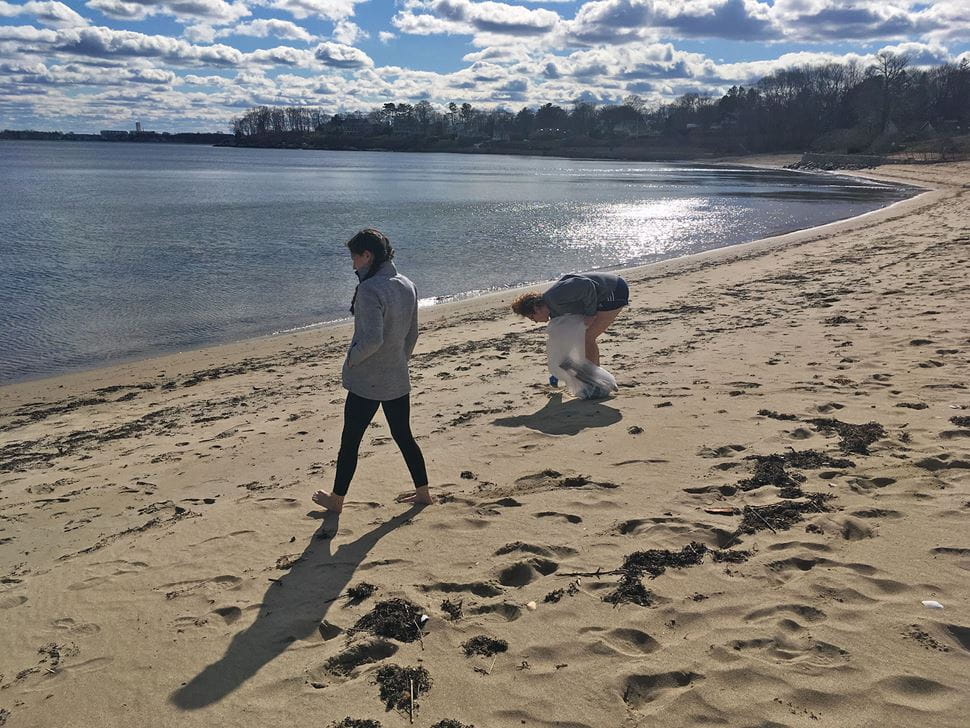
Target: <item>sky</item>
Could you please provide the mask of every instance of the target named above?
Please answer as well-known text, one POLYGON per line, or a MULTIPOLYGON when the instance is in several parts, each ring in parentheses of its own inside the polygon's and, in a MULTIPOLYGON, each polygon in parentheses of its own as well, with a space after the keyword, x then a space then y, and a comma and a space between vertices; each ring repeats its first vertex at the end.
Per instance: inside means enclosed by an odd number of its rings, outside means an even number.
POLYGON ((311 105, 328 113, 366 111, 383 104, 426 100, 441 109, 451 102, 514 110, 551 103, 569 106, 577 99, 608 105, 635 93, 652 106, 690 92, 719 95, 733 85, 748 85, 776 69, 803 64, 854 61, 867 67, 883 49, 906 54, 916 66, 970 60, 970 0, 505 0, 29 0, 22 2, 0 1, 0 128, 95 132, 104 129, 133 129, 136 121, 155 131, 229 131, 232 119, 255 105, 311 105))

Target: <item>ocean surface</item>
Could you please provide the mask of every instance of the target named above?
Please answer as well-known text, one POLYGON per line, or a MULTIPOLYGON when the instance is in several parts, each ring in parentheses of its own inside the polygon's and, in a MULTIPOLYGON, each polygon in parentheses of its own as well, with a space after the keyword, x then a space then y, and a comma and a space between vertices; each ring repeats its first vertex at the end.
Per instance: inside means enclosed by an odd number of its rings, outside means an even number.
POLYGON ((854 216, 912 195, 913 190, 834 176, 670 164, 502 156, 239 149, 171 145, 0 141, 0 384, 306 327, 345 318, 356 281, 344 243, 361 227, 378 227, 392 238, 399 270, 414 280, 425 302, 553 279, 566 272, 618 267, 687 255, 854 216))

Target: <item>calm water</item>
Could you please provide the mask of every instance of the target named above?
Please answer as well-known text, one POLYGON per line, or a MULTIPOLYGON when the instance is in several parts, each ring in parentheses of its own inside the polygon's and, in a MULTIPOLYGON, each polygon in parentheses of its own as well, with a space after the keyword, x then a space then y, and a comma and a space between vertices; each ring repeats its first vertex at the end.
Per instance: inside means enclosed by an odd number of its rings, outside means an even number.
POLYGON ((345 317, 355 280, 343 243, 360 227, 373 226, 387 232, 396 248, 398 268, 416 282, 422 297, 451 296, 555 278, 562 273, 676 257, 856 215, 908 196, 912 191, 834 177, 684 165, 488 156, 226 149, 138 144, 0 142, 0 382, 4 383, 280 331, 345 317))

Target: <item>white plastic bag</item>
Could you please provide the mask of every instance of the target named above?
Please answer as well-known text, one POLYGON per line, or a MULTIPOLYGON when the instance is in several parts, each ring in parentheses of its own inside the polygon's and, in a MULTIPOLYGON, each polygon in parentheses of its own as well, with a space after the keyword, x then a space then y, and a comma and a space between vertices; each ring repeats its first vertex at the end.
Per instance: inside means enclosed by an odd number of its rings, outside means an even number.
POLYGON ((605 398, 618 389, 615 379, 608 371, 588 361, 585 355, 585 339, 586 325, 582 315, 568 314, 551 319, 547 328, 547 343, 548 365, 550 373, 560 379, 574 396, 583 399, 598 399, 605 398))

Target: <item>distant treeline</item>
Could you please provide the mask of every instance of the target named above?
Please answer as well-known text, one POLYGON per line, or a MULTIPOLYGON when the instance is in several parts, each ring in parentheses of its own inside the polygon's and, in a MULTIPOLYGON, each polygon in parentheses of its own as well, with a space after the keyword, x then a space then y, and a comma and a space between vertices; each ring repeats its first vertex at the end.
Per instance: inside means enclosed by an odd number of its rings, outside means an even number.
POLYGON ((835 64, 795 67, 776 71, 749 87, 735 86, 720 98, 691 93, 651 109, 637 96, 627 97, 622 104, 598 106, 579 99, 567 109, 551 103, 518 111, 476 109, 469 103, 451 103, 443 114, 426 101, 386 104, 367 112, 329 114, 311 107, 254 107, 232 122, 234 144, 242 146, 272 146, 314 148, 588 154, 592 156, 663 157, 694 153, 718 154, 812 150, 825 152, 883 154, 917 143, 957 144, 952 139, 970 133, 970 63, 946 64, 927 70, 912 68, 908 56, 882 52, 874 65, 835 64))
POLYGON ((103 131, 98 134, 81 134, 70 132, 49 132, 29 130, 2 130, 0 134, 0 139, 13 140, 76 141, 92 141, 162 143, 201 144, 213 145, 232 141, 234 137, 229 134, 211 132, 207 133, 175 133, 147 131, 103 131))

